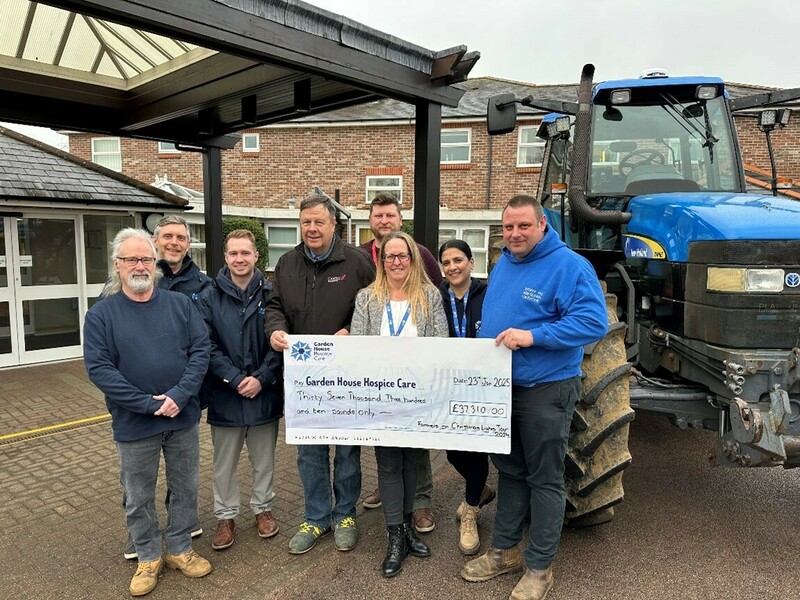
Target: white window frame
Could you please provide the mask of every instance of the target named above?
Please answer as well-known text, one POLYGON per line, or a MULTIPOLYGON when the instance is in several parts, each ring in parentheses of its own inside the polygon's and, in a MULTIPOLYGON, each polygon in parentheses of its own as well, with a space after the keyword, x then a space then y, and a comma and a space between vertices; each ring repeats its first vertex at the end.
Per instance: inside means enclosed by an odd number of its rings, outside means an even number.
POLYGON ((182 152, 176 148, 174 143, 168 142, 158 141, 158 154, 178 154, 182 152))
POLYGON ((258 133, 246 133, 242 135, 242 153, 258 153, 260 150, 260 138, 258 133), (246 142, 247 139, 252 139, 255 138, 255 148, 248 148, 246 142))
POLYGON ((402 205, 402 193, 403 175, 370 175, 366 176, 365 185, 365 201, 368 205, 371 201, 370 192, 375 192, 379 193, 386 192, 395 194, 398 198, 398 202, 402 205), (393 178, 397 179, 397 186, 379 186, 372 183, 372 180, 379 179, 389 179, 393 178))
MULTIPOLYGON (((484 244, 481 248, 470 244, 474 257, 480 255, 485 257, 485 262, 488 270, 489 260, 489 244, 490 228, 489 224, 479 223, 461 222, 457 223, 453 222, 443 222, 439 224, 439 246, 444 241, 441 237, 441 230, 455 230, 455 237, 450 239, 464 239, 463 234, 464 230, 484 230, 484 244)), ((484 272, 478 271, 476 265, 476 269, 473 273, 474 277, 484 278, 488 277, 488 272, 484 272)))
POLYGON ((283 249, 290 250, 300 243, 300 228, 295 224, 290 223, 274 223, 271 225, 266 225, 266 232, 265 230, 269 245, 269 259, 267 265, 267 271, 274 271, 276 260, 273 259, 272 252, 273 249, 283 249), (275 243, 270 234, 270 230, 271 228, 294 229, 296 234, 294 243, 275 243))
POLYGON ((471 161, 471 128, 447 128, 441 130, 441 152, 442 158, 439 164, 469 164, 471 161), (451 148, 467 146, 467 160, 445 160, 444 157, 446 148, 451 148), (448 133, 467 133, 467 138, 466 142, 444 142, 444 136, 448 133))
MULTIPOLYGON (((522 126, 518 127, 517 162, 517 167, 541 167, 542 163, 521 163, 522 150, 526 148, 537 147, 544 149, 545 143, 544 141, 531 142, 523 143, 523 132, 530 130, 534 131, 538 130, 539 125, 532 125, 528 126, 522 126)), ((545 154, 542 151, 542 156, 545 154)))
POLYGON ((97 138, 91 138, 91 142, 92 162, 118 172, 122 172, 121 149, 121 141, 119 137, 99 137, 97 138), (102 152, 97 152, 95 149, 95 141, 116 141, 117 145, 117 152, 112 152, 108 151, 102 152), (118 157, 120 166, 119 169, 111 168, 96 159, 105 156, 114 156, 118 157))

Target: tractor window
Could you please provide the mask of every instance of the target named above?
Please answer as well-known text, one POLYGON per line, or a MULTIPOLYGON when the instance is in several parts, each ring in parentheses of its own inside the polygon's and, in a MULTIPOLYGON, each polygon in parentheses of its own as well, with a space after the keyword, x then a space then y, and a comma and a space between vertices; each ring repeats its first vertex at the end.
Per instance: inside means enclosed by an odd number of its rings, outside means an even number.
POLYGON ((673 98, 662 102, 644 105, 619 105, 611 107, 595 106, 593 119, 592 162, 589 174, 588 193, 595 195, 634 195, 665 192, 718 191, 738 191, 734 168, 732 138, 722 97, 712 100, 699 102, 694 99, 683 103, 673 98))

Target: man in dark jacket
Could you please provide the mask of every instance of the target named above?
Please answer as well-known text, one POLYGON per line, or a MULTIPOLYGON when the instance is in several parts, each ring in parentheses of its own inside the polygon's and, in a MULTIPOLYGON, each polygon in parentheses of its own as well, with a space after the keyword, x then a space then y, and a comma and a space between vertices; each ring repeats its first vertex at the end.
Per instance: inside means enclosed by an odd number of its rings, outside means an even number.
POLYGON ((260 538, 270 538, 278 533, 278 525, 272 514, 274 495, 273 482, 278 423, 283 411, 282 389, 280 384, 281 356, 269 347, 264 330, 264 320, 267 296, 271 286, 255 266, 259 256, 253 234, 246 230, 235 230, 227 235, 224 245, 225 266, 221 269, 212 286, 202 296, 198 307, 208 327, 211 343, 209 406, 207 419, 210 425, 214 452, 214 513, 219 523, 211 543, 213 549, 222 550, 233 545, 235 538, 235 518, 239 515, 240 502, 237 468, 243 445, 247 445, 253 476, 250 506, 256 516, 257 531, 260 538))
POLYGON ((189 226, 185 219, 177 215, 167 215, 158 222, 153 235, 153 240, 158 252, 158 266, 163 274, 158 283, 159 288, 178 292, 188 296, 193 302, 197 302, 203 290, 211 285, 211 278, 203 273, 193 261, 188 253, 191 243, 189 226))
MULTIPOLYGON (((357 292, 371 283, 376 275, 373 263, 363 252, 346 244, 335 236, 335 209, 326 196, 314 195, 303 200, 300 206, 301 244, 281 257, 275 267, 274 287, 269 297, 266 330, 271 346, 278 351, 288 349, 290 334, 348 335, 357 292)), ((350 550, 356 545, 355 508, 361 489, 360 446, 335 446, 333 486, 335 490, 335 504, 332 509, 329 449, 328 445, 299 445, 298 450, 298 468, 304 490, 304 521, 289 543, 289 551, 297 555, 313 549, 318 538, 329 533, 333 523, 335 548, 342 551, 350 550)))

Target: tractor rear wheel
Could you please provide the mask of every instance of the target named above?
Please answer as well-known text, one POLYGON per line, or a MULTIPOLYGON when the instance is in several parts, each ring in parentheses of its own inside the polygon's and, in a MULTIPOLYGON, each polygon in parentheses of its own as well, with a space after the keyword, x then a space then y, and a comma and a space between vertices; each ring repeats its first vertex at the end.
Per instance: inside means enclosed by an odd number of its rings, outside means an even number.
POLYGON ((629 425, 635 415, 630 406, 629 377, 631 366, 626 357, 625 339, 626 325, 618 321, 615 295, 605 294, 610 330, 604 339, 586 347, 582 367, 584 373, 582 397, 576 408, 573 419, 565 465, 566 492, 567 498, 566 523, 572 526, 584 526, 600 524, 611 520, 614 514, 613 506, 623 500, 622 474, 632 461, 628 446, 629 425))

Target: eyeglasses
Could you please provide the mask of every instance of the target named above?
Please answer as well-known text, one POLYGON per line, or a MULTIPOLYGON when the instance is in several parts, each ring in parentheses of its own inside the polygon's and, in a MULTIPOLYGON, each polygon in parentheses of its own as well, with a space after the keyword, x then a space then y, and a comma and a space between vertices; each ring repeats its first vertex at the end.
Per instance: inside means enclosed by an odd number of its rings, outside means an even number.
POLYGON ((411 255, 407 253, 401 253, 399 254, 388 254, 383 257, 384 262, 391 264, 396 260, 399 260, 400 262, 404 262, 408 261, 411 257, 411 255))
POLYGON ((145 266, 149 266, 154 264, 156 260, 154 257, 116 257, 125 264, 129 266, 134 266, 141 262, 145 266))

